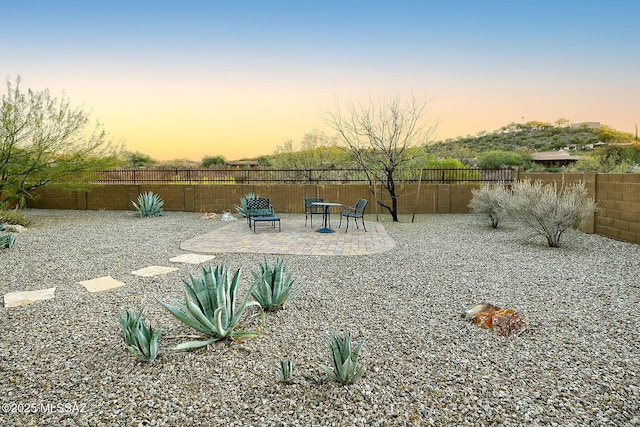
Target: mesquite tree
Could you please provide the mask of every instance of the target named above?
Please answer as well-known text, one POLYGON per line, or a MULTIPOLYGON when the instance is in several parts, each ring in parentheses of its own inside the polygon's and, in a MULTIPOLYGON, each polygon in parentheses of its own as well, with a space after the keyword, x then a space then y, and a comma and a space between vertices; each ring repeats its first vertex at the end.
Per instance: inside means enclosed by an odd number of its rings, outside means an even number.
POLYGON ((394 222, 398 222, 398 175, 419 165, 427 155, 423 148, 435 130, 435 126, 430 126, 423 120, 429 100, 417 100, 414 96, 406 103, 402 103, 399 96, 389 101, 383 99, 376 101, 370 100, 366 103, 355 104, 351 101, 347 102, 345 112, 337 105, 335 111, 327 113, 326 123, 338 133, 337 144, 343 148, 366 173, 371 192, 375 195, 375 183, 379 182, 389 195, 390 205, 376 197, 378 205, 388 210, 394 222))
POLYGON ((72 108, 66 98, 58 99, 51 96, 48 90, 36 92, 29 89, 25 92, 20 90, 20 78, 13 84, 7 79, 7 93, 2 96, 0 107, 0 208, 13 201, 21 206, 34 197, 33 190, 48 185, 61 185, 71 188, 80 187, 83 182, 82 173, 93 171, 110 166, 115 160, 117 152, 106 139, 106 134, 98 123, 94 128, 89 128, 89 116, 83 110, 72 108))

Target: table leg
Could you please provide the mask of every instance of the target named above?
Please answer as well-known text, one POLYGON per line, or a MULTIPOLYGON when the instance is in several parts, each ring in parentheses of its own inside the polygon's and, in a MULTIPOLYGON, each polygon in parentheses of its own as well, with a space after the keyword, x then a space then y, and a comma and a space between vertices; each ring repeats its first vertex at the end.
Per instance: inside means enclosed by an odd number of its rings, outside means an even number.
POLYGON ((330 214, 329 210, 329 206, 325 206, 325 209, 323 221, 323 228, 318 229, 317 232, 322 233, 332 233, 336 231, 328 227, 328 219, 330 214))

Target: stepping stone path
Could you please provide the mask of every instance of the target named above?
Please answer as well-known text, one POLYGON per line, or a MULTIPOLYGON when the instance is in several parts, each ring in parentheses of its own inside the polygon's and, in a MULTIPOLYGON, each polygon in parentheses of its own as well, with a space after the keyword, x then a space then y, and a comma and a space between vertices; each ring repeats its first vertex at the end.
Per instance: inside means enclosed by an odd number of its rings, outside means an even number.
POLYGON ((15 307, 24 306, 32 303, 33 302, 42 300, 53 299, 56 288, 48 288, 48 289, 32 291, 28 291, 16 292, 8 293, 4 295, 4 307, 15 307))
POLYGON ((139 276, 146 277, 150 277, 165 274, 178 270, 178 268, 171 267, 157 266, 150 266, 132 272, 132 274, 139 276))
POLYGON ((209 255, 189 253, 187 254, 182 254, 178 256, 171 258, 169 262, 179 263, 198 264, 215 259, 215 255, 209 255))
POLYGON ((97 292, 101 292, 107 290, 116 288, 126 285, 122 282, 118 281, 114 279, 110 276, 105 276, 97 278, 80 282, 81 285, 85 287, 88 291, 93 293, 97 292))
MULTIPOLYGON (((4 295, 4 308, 25 306, 34 302, 49 299, 53 299, 56 288, 52 288, 33 291, 25 291, 11 292, 4 295)), ((126 284, 116 280, 110 276, 105 276, 79 282, 89 292, 94 293, 122 287, 126 284)), ((208 255, 189 253, 185 253, 172 258, 168 261, 175 263, 200 264, 216 258, 215 255, 208 255)), ((150 266, 132 272, 132 274, 144 277, 150 277, 165 274, 179 270, 178 268, 161 266, 150 266)))

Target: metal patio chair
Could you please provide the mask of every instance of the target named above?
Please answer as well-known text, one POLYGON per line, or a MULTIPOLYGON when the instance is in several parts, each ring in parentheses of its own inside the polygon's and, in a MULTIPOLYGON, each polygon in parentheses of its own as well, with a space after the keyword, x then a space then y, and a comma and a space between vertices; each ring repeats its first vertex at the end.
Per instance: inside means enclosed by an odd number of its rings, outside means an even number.
POLYGON ((361 219, 365 233, 367 230, 364 221, 364 212, 366 208, 368 201, 367 199, 359 199, 356 204, 356 205, 352 207, 348 206, 344 206, 340 214, 340 223, 338 228, 340 228, 343 216, 346 220, 345 234, 348 229, 349 218, 353 218, 356 224, 356 227, 359 229, 357 219, 361 219))
POLYGON ((315 197, 309 197, 304 199, 305 209, 305 228, 307 225, 307 219, 310 218, 310 226, 313 227, 312 220, 313 222, 313 215, 324 215, 325 211, 324 207, 320 206, 314 206, 312 203, 324 202, 323 198, 315 197))

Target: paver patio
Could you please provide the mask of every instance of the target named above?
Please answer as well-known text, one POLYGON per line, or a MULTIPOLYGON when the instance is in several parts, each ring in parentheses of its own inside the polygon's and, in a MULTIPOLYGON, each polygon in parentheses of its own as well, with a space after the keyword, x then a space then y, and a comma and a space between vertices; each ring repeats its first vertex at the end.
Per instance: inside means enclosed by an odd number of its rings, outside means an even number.
POLYGON ((320 223, 314 223, 314 227, 304 226, 304 219, 294 218, 282 218, 282 232, 269 226, 259 226, 255 234, 248 226, 247 221, 239 220, 200 236, 195 237, 182 243, 179 248, 187 251, 199 253, 252 253, 342 256, 365 255, 386 252, 395 247, 396 243, 387 233, 383 225, 379 223, 366 221, 367 232, 364 231, 361 224, 358 230, 352 221, 346 234, 344 221, 340 229, 334 224, 335 233, 320 233, 316 232, 320 223))

